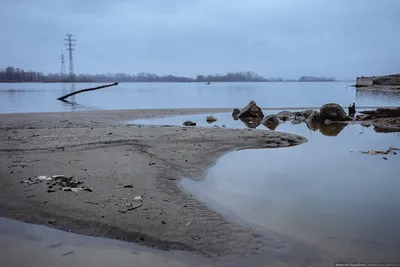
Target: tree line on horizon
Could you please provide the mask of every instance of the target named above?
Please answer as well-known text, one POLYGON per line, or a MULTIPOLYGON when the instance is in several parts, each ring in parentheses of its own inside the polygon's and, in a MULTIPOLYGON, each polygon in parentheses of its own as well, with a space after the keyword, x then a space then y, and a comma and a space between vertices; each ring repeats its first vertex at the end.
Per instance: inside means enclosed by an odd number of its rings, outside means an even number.
MULTIPOLYGON (((146 73, 144 72, 135 74, 119 73, 95 74, 81 74, 75 75, 73 81, 76 82, 274 82, 297 81, 303 82, 318 81, 337 81, 332 77, 325 77, 303 76, 296 80, 287 80, 280 78, 266 78, 250 71, 244 72, 231 72, 221 75, 198 75, 195 77, 186 77, 171 75, 162 75, 162 76, 151 73, 146 73)), ((63 75, 59 73, 51 73, 45 74, 41 72, 33 71, 26 71, 21 68, 8 67, 0 69, 0 82, 70 82, 70 78, 67 74, 63 75)))

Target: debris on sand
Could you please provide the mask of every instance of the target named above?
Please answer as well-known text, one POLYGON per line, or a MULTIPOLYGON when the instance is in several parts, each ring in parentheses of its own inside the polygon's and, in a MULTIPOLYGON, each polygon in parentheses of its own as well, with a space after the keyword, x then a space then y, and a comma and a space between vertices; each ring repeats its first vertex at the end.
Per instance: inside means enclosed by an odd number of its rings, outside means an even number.
POLYGON ((75 180, 74 177, 67 177, 63 175, 56 175, 50 176, 44 175, 40 175, 33 179, 33 180, 30 178, 26 180, 21 181, 21 183, 26 183, 32 185, 32 184, 36 184, 44 182, 47 182, 48 188, 47 192, 50 193, 56 192, 57 191, 53 188, 59 188, 59 190, 64 191, 70 191, 74 192, 87 191, 92 193, 93 189, 86 187, 82 186, 84 187, 79 186, 84 183, 83 182, 75 180))
POLYGON ((143 206, 143 204, 142 203, 134 206, 130 203, 130 206, 126 206, 126 205, 125 203, 125 208, 123 209, 119 209, 118 212, 122 213, 126 213, 126 212, 134 210, 143 206))
POLYGON ((208 123, 212 123, 218 120, 217 119, 215 116, 209 115, 211 116, 207 116, 206 119, 206 120, 208 123))
POLYGON ((138 201, 142 201, 143 200, 143 196, 137 196, 133 198, 133 200, 138 201))
POLYGON ((42 176, 38 176, 36 179, 36 180, 41 181, 49 181, 53 180, 53 178, 49 176, 41 175, 42 176))

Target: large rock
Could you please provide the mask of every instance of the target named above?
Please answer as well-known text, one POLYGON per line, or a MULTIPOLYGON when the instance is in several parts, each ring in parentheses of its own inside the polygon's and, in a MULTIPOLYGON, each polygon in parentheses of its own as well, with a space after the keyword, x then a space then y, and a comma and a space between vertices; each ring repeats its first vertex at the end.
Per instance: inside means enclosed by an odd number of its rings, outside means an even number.
POLYGON ((279 121, 275 115, 268 115, 261 121, 261 125, 262 124, 267 127, 267 128, 271 130, 275 130, 279 124, 279 121))
POLYGON ((257 118, 261 120, 264 118, 264 115, 260 107, 258 107, 255 101, 250 101, 248 105, 243 109, 241 111, 239 115, 238 113, 238 117, 242 119, 247 118, 257 118))
POLYGON ((239 115, 241 111, 239 109, 235 108, 232 113, 232 116, 234 120, 238 120, 239 119, 238 115, 239 115))
POLYGON ((327 119, 331 120, 332 121, 346 121, 348 118, 346 113, 342 107, 338 104, 333 103, 329 103, 322 106, 320 110, 320 116, 323 121, 327 119))
POLYGON ((215 116, 209 115, 211 116, 207 116, 206 119, 206 120, 208 123, 212 123, 218 120, 217 119, 215 116))

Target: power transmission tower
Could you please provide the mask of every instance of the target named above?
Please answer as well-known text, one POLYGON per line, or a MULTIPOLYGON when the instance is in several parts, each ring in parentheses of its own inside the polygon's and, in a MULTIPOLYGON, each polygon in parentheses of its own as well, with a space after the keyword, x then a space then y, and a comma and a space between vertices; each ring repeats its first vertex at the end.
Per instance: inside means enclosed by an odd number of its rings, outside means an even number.
POLYGON ((74 41, 75 43, 76 39, 72 39, 73 34, 66 34, 67 38, 63 40, 67 41, 66 42, 67 51, 69 51, 69 78, 71 82, 74 81, 75 77, 74 71, 73 56, 72 52, 74 51, 74 45, 75 47, 74 41))
POLYGON ((66 73, 65 66, 65 61, 64 54, 62 51, 61 56, 61 67, 60 78, 62 81, 65 76, 65 71, 66 73))

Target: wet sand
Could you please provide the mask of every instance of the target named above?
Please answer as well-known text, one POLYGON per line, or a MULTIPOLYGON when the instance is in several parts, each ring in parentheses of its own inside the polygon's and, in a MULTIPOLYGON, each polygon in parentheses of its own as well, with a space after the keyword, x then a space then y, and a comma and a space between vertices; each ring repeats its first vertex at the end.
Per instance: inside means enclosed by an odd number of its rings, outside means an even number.
POLYGON ((181 178, 202 179, 205 170, 223 154, 236 149, 250 146, 281 147, 300 144, 307 140, 303 137, 291 134, 258 130, 190 127, 125 125, 123 121, 188 114, 217 113, 231 111, 226 109, 184 109, 178 110, 135 110, 56 113, 0 114, 0 216, 41 224, 60 229, 95 236, 126 240, 161 249, 185 250, 208 256, 237 256, 244 257, 256 254, 272 255, 294 262, 307 262, 309 266, 317 257, 312 249, 273 233, 258 233, 229 222, 187 193, 180 191, 178 183, 181 178), (47 182, 31 185, 20 182, 39 175, 58 175, 73 176, 89 188, 93 188, 93 192, 69 192, 57 190, 48 194, 47 182), (121 213, 125 203, 134 203, 135 196, 143 196, 143 205, 136 209, 121 213))

